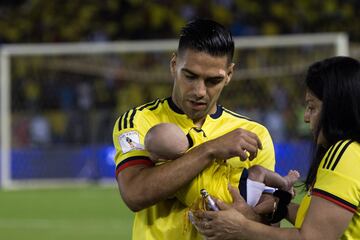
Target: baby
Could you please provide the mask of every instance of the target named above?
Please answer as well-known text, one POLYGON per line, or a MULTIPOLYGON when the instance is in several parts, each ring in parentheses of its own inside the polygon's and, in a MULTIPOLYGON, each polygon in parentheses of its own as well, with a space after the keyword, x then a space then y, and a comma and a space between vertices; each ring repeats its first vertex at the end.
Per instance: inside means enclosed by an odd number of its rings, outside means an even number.
POLYGON ((149 152, 151 160, 156 163, 163 160, 174 160, 178 158, 182 155, 187 151, 189 147, 189 143, 187 138, 183 131, 176 125, 171 123, 161 123, 152 127, 147 133, 144 140, 145 149, 149 152))
MULTIPOLYGON (((174 160, 180 157, 188 150, 189 146, 188 139, 184 133, 176 124, 170 123, 160 123, 151 128, 146 135, 144 141, 145 149, 150 153, 150 157, 155 163, 167 160, 174 160)), ((283 177, 278 174, 259 165, 255 165, 246 170, 249 172, 246 181, 246 196, 243 196, 249 205, 256 206, 263 192, 273 193, 276 190, 273 188, 278 188, 281 190, 287 191, 294 195, 293 188, 293 184, 299 179, 300 175, 298 171, 294 170, 290 170, 287 175, 283 177)))

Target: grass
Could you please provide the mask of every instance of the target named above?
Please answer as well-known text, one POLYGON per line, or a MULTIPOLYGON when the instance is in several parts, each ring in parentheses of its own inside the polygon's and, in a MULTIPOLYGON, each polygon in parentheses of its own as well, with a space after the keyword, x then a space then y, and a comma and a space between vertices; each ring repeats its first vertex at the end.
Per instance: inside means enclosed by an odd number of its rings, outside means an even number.
MULTIPOLYGON (((13 240, 95 240, 120 239, 122 240, 131 239, 131 234, 133 218, 134 214, 125 206, 120 197, 116 187, 108 187, 90 186, 92 187, 74 188, 49 189, 6 191, 0 191, 0 239, 13 240)), ((293 226, 286 221, 281 221, 281 227, 288 227, 293 226)), ((299 202, 305 193, 301 193, 296 196, 295 202, 299 202)))
POLYGON ((0 191, 0 239, 15 240, 20 240, 24 239, 31 240, 84 240, 131 239, 131 231, 133 219, 133 213, 125 206, 120 197, 118 191, 115 187, 101 187, 94 186, 90 187, 78 188, 55 189, 4 191, 0 191))

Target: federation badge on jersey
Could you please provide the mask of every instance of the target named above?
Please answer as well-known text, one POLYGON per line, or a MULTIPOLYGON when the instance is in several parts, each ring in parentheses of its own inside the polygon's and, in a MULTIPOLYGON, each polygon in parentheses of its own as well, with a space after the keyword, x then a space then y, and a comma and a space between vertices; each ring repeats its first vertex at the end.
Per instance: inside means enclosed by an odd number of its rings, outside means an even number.
POLYGON ((119 136, 119 142, 123 153, 126 153, 132 150, 136 150, 134 149, 140 150, 144 150, 144 147, 141 143, 140 145, 140 140, 139 133, 136 131, 128 131, 130 132, 123 133, 123 134, 119 136))

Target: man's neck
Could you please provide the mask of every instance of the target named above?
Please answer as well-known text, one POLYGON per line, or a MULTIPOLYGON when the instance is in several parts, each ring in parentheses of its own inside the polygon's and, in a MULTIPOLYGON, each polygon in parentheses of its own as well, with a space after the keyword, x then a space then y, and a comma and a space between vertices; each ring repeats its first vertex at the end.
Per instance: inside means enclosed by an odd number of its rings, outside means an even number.
POLYGON ((193 120, 194 125, 198 128, 201 128, 203 125, 205 121, 206 117, 206 116, 201 119, 199 120, 193 120))

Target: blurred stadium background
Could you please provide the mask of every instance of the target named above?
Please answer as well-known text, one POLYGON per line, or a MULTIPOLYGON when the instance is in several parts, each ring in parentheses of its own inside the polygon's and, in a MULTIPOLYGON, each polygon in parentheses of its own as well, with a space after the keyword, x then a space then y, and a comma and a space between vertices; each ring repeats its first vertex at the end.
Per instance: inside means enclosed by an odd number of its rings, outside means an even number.
POLYGON ((302 120, 303 108, 303 82, 306 66, 317 60, 338 54, 360 58, 360 28, 357 18, 360 12, 360 2, 351 0, 301 1, 222 0, 206 1, 117 1, 113 0, 93 1, 8 0, 0 2, 1 112, 1 140, 0 239, 64 239, 88 239, 109 238, 130 239, 132 215, 126 208, 118 195, 114 178, 112 135, 113 124, 119 115, 128 109, 154 99, 170 96, 172 82, 168 69, 168 63, 176 42, 180 28, 190 19, 197 17, 211 18, 230 28, 237 41, 237 48, 235 56, 236 72, 231 87, 226 89, 221 99, 221 105, 261 122, 269 128, 274 140, 277 157, 276 171, 284 175, 290 168, 299 169, 304 177, 307 167, 310 148, 310 134, 302 120), (34 188, 42 187, 47 189, 35 190, 24 189, 29 187, 34 188))

